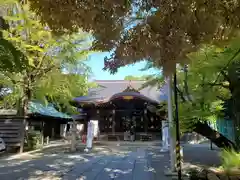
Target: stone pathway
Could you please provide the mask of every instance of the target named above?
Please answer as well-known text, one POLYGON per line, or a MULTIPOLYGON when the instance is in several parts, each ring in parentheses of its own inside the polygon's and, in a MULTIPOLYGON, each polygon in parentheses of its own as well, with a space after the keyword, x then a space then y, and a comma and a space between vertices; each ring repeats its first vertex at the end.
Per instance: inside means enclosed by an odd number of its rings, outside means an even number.
POLYGON ((80 152, 76 153, 69 153, 65 152, 57 153, 37 153, 33 155, 11 160, 2 160, 0 164, 0 180, 49 180, 47 179, 56 180, 128 180, 167 180, 168 178, 164 176, 164 171, 169 163, 168 160, 169 158, 167 153, 160 153, 158 147, 150 146, 144 146, 134 147, 124 146, 114 146, 106 148, 99 147, 94 153, 85 154, 80 152))

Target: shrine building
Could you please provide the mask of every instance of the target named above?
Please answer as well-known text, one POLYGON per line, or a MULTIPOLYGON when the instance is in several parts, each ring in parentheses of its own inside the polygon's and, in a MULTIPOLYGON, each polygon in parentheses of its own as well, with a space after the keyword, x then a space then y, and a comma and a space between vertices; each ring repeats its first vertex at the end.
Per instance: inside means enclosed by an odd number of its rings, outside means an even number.
MULTIPOLYGON (((72 104, 78 108, 80 115, 75 117, 77 121, 81 122, 86 127, 88 121, 93 120, 98 121, 98 125, 101 137, 106 137, 109 139, 123 139, 124 132, 128 131, 131 126, 134 125, 136 140, 140 140, 143 135, 151 136, 152 139, 161 138, 162 126, 162 121, 166 119, 166 111, 161 110, 162 102, 167 101, 167 95, 166 93, 167 89, 165 85, 161 90, 156 87, 150 87, 141 88, 144 82, 144 81, 110 80, 96 80, 95 82, 98 86, 89 90, 88 96, 75 97, 72 104)), ((85 132, 88 128, 84 128, 85 132)))

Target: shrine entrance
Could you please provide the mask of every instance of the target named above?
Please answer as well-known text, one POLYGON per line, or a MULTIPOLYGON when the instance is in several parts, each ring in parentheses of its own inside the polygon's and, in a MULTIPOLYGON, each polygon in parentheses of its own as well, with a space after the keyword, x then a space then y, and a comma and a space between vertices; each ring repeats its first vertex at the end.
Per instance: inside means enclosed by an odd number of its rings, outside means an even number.
POLYGON ((128 88, 128 89, 120 93, 115 94, 111 97, 107 99, 99 101, 95 101, 87 102, 82 103, 81 108, 82 112, 86 113, 85 119, 85 123, 92 119, 98 120, 99 124, 99 130, 102 137, 107 137, 108 140, 125 140, 126 134, 129 136, 133 136, 137 140, 144 139, 143 136, 148 136, 152 139, 160 139, 162 130, 162 120, 165 120, 165 111, 159 112, 159 103, 143 95, 137 91, 133 89, 128 88))

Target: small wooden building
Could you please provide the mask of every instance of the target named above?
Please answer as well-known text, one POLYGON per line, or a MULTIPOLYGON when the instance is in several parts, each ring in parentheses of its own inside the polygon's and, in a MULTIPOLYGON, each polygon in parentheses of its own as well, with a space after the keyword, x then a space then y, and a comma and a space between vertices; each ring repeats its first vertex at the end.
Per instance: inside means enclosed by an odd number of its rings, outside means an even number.
POLYGON ((27 124, 30 129, 31 127, 34 131, 35 130, 43 131, 44 138, 48 137, 50 139, 58 139, 62 137, 64 133, 63 130, 67 131, 66 130, 69 121, 73 121, 72 120, 71 116, 68 115, 58 111, 51 104, 45 105, 42 104, 37 102, 30 102, 29 105, 29 109, 28 124, 27 124))
POLYGON ((89 96, 79 97, 73 99, 73 104, 81 110, 81 114, 85 114, 85 116, 82 120, 86 128, 88 120, 97 120, 101 136, 115 139, 124 139, 124 132, 129 132, 131 127, 134 127, 134 131, 137 139, 141 139, 143 135, 148 136, 155 138, 160 138, 162 130, 162 120, 166 120, 166 113, 163 111, 159 111, 160 107, 160 102, 166 100, 166 95, 155 87, 147 87, 143 89, 139 90, 144 81, 95 81, 99 86, 96 88, 89 90, 89 96))
POLYGON ((0 136, 6 144, 7 148, 17 148, 21 147, 20 151, 22 151, 22 147, 24 142, 24 136, 25 132, 30 130, 39 131, 42 133, 44 139, 46 138, 52 140, 61 138, 66 130, 68 122, 72 120, 71 117, 63 113, 57 111, 52 105, 48 104, 46 106, 40 103, 36 102, 30 102, 28 107, 29 111, 27 117, 20 117, 16 116, 17 112, 16 110, 6 110, 0 109, 0 136), (63 125, 66 128, 62 128, 63 125))

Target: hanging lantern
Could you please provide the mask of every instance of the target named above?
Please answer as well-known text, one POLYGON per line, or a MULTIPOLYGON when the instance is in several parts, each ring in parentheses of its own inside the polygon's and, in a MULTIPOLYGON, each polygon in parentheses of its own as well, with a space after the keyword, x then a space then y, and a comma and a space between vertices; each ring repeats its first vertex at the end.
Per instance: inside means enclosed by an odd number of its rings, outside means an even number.
POLYGON ((144 109, 144 114, 147 114, 147 109, 144 109))
POLYGON ((97 114, 99 114, 99 110, 97 110, 97 114))
POLYGON ((113 110, 112 113, 115 114, 115 110, 113 110))

